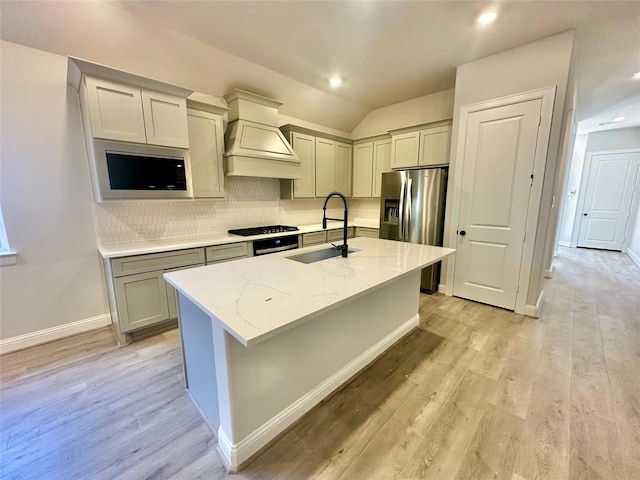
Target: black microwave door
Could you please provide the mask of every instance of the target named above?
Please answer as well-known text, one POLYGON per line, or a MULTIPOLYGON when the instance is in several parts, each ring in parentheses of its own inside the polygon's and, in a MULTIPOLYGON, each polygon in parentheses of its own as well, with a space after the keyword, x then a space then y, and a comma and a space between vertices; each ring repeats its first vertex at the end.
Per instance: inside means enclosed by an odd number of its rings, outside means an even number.
POLYGON ((184 158, 149 156, 107 151, 106 156, 108 173, 111 190, 171 190, 186 191, 187 187, 185 167, 185 162, 184 158))

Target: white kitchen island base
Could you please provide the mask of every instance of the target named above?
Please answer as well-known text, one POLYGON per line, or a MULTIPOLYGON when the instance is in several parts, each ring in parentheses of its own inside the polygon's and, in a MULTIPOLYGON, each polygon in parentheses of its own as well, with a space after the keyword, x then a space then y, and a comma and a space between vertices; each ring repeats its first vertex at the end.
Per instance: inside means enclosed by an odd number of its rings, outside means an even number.
POLYGON ((219 451, 230 472, 236 472, 294 422, 419 325, 419 289, 421 268, 441 259, 454 250, 359 237, 349 243, 362 250, 345 259, 338 258, 307 265, 274 255, 172 273, 164 275, 177 289, 179 298, 179 314, 187 388, 213 431, 217 433, 219 451), (261 273, 268 270, 274 273, 270 284, 261 273))
POLYGON ((387 286, 379 288, 344 305, 250 348, 245 347, 187 299, 180 295, 180 311, 183 342, 193 348, 184 348, 187 385, 193 398, 218 438, 220 452, 230 471, 236 472, 261 449, 319 402, 369 364, 419 324, 418 311, 420 272, 416 272, 387 286))

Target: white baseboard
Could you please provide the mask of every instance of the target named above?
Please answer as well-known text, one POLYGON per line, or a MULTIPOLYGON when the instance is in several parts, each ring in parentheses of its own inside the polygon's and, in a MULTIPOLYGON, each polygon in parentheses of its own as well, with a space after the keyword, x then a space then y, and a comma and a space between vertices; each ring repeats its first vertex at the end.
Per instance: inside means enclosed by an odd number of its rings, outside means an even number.
POLYGON ((235 472, 262 448, 331 393, 361 370, 367 366, 399 340, 418 326, 419 322, 419 315, 417 314, 410 319, 319 385, 234 445, 221 427, 218 431, 218 447, 230 472, 235 472))
POLYGON ((446 286, 446 284, 442 284, 442 283, 438 285, 438 290, 437 288, 438 293, 440 293, 445 294, 446 286))
POLYGON ((516 309, 515 313, 524 315, 535 318, 539 318, 539 316, 544 300, 544 292, 542 289, 535 305, 526 304, 522 310, 516 309))
POLYGON ((560 241, 557 243, 561 246, 569 247, 572 248, 576 248, 577 246, 578 245, 574 242, 560 241))
POLYGON ((27 348, 67 337, 73 335, 104 327, 111 324, 111 318, 109 313, 97 316, 73 322, 6 339, 0 341, 0 355, 27 348))
POLYGON ((630 250, 627 250, 626 253, 637 266, 640 267, 640 256, 634 252, 630 250))
POLYGON ((544 270, 544 278, 550 279, 553 278, 553 270, 554 268, 553 263, 550 268, 544 270))

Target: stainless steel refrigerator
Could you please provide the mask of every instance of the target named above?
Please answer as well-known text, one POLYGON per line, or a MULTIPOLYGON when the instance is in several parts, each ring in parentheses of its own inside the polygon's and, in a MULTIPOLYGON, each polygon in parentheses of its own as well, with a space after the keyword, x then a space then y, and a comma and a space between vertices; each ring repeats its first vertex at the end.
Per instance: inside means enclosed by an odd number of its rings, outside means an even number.
MULTIPOLYGON (((430 168, 428 169, 406 170, 382 174, 382 179, 379 238, 429 245, 442 246, 444 227, 444 213, 447 179, 447 168, 430 168)), ((422 270, 421 290, 431 293, 437 290, 440 278, 441 263, 440 262, 422 270)))

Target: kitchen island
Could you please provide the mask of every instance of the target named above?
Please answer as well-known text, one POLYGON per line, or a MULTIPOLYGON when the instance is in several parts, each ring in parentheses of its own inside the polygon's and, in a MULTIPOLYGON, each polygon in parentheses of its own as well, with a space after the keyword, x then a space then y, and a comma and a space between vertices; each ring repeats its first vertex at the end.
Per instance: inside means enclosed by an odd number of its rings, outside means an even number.
POLYGON ((357 249, 346 258, 337 257, 306 264, 288 258, 307 252, 326 249, 325 245, 168 273, 163 277, 177 289, 186 386, 213 431, 217 433, 219 450, 230 471, 237 471, 265 446, 316 404, 370 363, 418 325, 420 270, 453 253, 452 249, 368 238, 357 238, 349 241, 349 247, 357 249))

